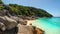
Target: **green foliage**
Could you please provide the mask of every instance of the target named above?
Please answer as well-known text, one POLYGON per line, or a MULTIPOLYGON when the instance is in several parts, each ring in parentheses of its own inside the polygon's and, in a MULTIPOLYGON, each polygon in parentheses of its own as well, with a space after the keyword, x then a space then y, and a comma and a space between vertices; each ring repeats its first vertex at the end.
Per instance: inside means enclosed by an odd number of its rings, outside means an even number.
POLYGON ((45 17, 52 17, 52 15, 45 11, 45 10, 32 7, 24 6, 19 5, 15 4, 9 4, 8 6, 4 5, 0 5, 0 10, 4 10, 2 9, 8 10, 13 16, 13 14, 20 15, 25 16, 23 15, 28 16, 32 16, 45 17))
POLYGON ((3 4, 2 0, 0 0, 0 4, 3 4))
POLYGON ((3 10, 4 8, 4 6, 0 6, 0 10, 3 10))
POLYGON ((7 10, 12 14, 20 15, 25 16, 23 15, 28 16, 32 16, 45 17, 52 17, 52 15, 45 11, 45 10, 32 7, 24 6, 19 5, 15 4, 4 5, 2 1, 3 0, 0 0, 0 10, 4 10, 3 9, 7 10))
POLYGON ((11 5, 13 4, 10 4, 9 9, 10 9, 12 13, 19 14, 20 14, 19 10, 20 11, 18 6, 15 5, 17 4, 11 5))
POLYGON ((20 15, 30 16, 34 16, 45 17, 52 17, 52 15, 47 12, 46 11, 42 9, 38 9, 33 7, 22 6, 15 4, 9 4, 9 6, 10 12, 15 14, 20 15))

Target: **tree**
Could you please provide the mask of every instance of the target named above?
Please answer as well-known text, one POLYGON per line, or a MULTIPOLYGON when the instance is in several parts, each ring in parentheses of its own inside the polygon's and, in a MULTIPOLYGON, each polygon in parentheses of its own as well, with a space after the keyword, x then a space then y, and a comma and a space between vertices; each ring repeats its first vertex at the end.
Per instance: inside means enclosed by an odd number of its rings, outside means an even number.
POLYGON ((3 4, 2 0, 0 0, 0 4, 3 4))
POLYGON ((9 12, 19 15, 31 16, 35 16, 44 17, 51 17, 53 16, 46 11, 45 10, 32 7, 24 6, 19 5, 15 4, 9 4, 10 8, 11 11, 9 12))
POLYGON ((0 10, 3 10, 4 8, 4 6, 0 6, 0 10))

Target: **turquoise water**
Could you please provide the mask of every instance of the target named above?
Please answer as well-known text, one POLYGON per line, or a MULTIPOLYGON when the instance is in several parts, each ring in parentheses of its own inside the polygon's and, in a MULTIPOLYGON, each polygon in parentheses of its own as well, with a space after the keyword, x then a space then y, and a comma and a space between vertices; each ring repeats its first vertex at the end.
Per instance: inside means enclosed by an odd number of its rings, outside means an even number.
POLYGON ((45 31, 45 34, 60 34, 60 18, 40 18, 36 20, 32 25, 37 27, 45 31))

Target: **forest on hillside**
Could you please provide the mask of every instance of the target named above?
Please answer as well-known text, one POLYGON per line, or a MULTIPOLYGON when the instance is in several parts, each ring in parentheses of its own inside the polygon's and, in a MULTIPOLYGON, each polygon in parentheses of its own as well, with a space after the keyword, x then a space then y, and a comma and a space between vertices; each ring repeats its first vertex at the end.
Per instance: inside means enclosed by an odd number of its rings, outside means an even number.
POLYGON ((14 14, 22 16, 32 16, 45 17, 52 17, 52 15, 46 11, 45 10, 33 7, 25 6, 20 5, 16 4, 12 4, 6 5, 1 1, 3 0, 0 0, 0 8, 1 12, 3 10, 8 10, 10 14, 14 15, 12 14, 14 14))

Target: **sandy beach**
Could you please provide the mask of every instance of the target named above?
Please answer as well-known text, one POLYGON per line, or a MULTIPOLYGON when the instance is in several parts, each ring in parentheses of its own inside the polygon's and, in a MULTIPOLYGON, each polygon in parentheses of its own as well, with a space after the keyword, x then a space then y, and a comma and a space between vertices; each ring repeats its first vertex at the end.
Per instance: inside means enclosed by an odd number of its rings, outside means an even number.
POLYGON ((28 27, 29 25, 33 25, 31 24, 33 23, 37 20, 26 20, 27 22, 28 27))

